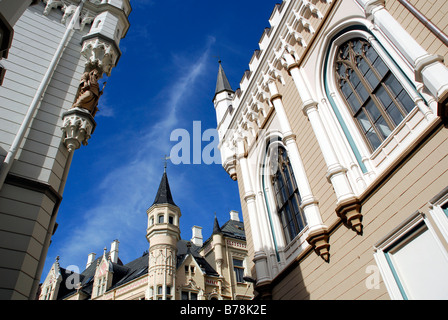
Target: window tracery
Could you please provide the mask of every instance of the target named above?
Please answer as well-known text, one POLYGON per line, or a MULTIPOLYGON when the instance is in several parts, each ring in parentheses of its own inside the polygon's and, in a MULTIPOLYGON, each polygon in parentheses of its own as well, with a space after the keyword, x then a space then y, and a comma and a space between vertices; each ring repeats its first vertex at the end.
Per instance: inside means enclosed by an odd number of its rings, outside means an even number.
POLYGON ((345 99, 349 110, 371 150, 377 149, 414 107, 415 103, 376 51, 367 40, 360 38, 355 38, 347 41, 338 48, 334 65, 337 86, 341 94, 345 99))

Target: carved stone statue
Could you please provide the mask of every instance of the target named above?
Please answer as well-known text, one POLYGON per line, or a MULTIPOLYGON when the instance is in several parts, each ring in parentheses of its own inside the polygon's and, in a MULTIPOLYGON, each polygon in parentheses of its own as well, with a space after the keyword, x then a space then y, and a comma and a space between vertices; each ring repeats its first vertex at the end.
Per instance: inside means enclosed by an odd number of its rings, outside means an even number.
POLYGON ((98 105, 98 101, 103 92, 104 91, 100 91, 98 81, 100 77, 99 71, 96 69, 94 69, 89 72, 85 72, 82 76, 78 91, 77 98, 72 108, 76 108, 76 107, 88 110, 93 117, 98 110, 97 105, 98 105))

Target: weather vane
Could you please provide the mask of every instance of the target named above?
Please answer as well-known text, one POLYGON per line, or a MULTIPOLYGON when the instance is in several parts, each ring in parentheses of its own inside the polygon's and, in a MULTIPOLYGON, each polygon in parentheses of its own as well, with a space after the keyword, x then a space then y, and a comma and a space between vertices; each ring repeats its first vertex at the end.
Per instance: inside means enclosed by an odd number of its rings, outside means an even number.
POLYGON ((161 159, 164 160, 164 172, 166 172, 167 164, 167 160, 171 159, 170 158, 170 157, 166 155, 161 159))

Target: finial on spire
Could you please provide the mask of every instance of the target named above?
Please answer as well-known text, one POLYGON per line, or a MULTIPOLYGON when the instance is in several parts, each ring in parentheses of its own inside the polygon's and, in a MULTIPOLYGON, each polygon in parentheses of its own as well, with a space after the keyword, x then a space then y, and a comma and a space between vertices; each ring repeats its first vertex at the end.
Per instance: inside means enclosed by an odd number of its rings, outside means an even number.
POLYGON ((219 55, 214 55, 213 58, 217 58, 218 59, 218 63, 221 64, 222 60, 221 62, 221 59, 219 55))
POLYGON ((167 160, 171 159, 170 158, 170 157, 166 155, 161 159, 164 160, 164 172, 166 172, 167 164, 167 160))

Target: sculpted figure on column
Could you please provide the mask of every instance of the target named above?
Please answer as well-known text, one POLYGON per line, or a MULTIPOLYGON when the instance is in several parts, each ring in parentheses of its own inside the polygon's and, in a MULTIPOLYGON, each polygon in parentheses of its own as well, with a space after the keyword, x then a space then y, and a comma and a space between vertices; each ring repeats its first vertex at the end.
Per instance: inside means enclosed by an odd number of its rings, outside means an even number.
POLYGON ((78 90, 77 99, 71 108, 76 108, 76 107, 88 110, 93 117, 98 110, 97 106, 99 99, 103 92, 99 90, 99 86, 98 81, 100 77, 100 73, 96 68, 90 71, 87 71, 82 75, 80 85, 78 90))

